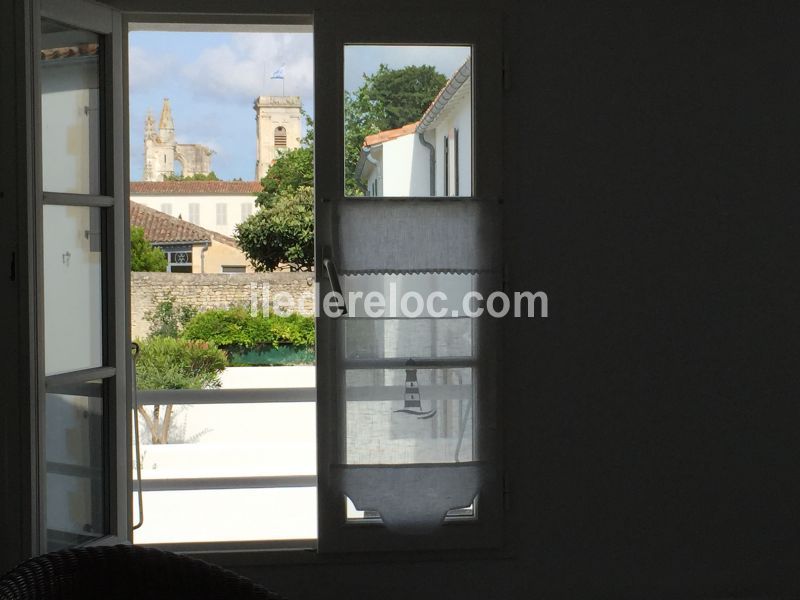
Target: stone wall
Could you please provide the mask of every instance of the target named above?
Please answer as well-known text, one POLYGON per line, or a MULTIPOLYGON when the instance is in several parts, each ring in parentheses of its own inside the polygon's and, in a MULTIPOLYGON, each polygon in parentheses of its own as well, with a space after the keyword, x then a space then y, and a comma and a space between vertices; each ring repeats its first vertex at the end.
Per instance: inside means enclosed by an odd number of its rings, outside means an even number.
POLYGON ((169 294, 175 297, 178 304, 189 305, 201 310, 239 306, 261 309, 267 304, 274 309, 277 301, 284 302, 290 299, 296 308, 293 312, 311 315, 314 311, 314 274, 307 272, 300 273, 284 272, 227 274, 217 273, 208 274, 153 272, 133 272, 131 276, 131 323, 133 339, 146 336, 150 329, 144 314, 153 309, 158 302, 169 294))

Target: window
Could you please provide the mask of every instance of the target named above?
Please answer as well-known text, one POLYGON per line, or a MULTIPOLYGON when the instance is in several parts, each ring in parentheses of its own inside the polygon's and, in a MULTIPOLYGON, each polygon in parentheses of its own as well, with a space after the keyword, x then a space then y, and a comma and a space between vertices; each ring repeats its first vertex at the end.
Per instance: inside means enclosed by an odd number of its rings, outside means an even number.
POLYGON ((170 272, 179 273, 192 273, 192 246, 173 246, 163 248, 167 255, 168 264, 166 269, 170 272))
POLYGON ((31 430, 37 464, 31 464, 36 509, 29 515, 33 555, 73 545, 117 543, 129 537, 127 509, 126 413, 124 409, 127 392, 124 295, 128 276, 121 267, 126 249, 118 225, 126 221, 122 159, 116 140, 124 134, 109 126, 115 113, 121 56, 112 34, 118 14, 105 7, 76 0, 65 2, 44 0, 31 6, 32 21, 41 33, 33 38, 32 56, 39 58, 31 70, 33 125, 27 136, 42 153, 29 166, 33 184, 28 200, 32 216, 30 239, 34 241, 30 264, 35 275, 30 285, 33 318, 37 326, 30 347, 35 358, 30 398, 35 415, 31 430))
POLYGON ((287 138, 286 129, 281 126, 275 128, 274 133, 274 145, 277 147, 287 147, 287 138))
POLYGON ((459 186, 459 134, 458 129, 453 129, 452 136, 452 166, 451 170, 453 179, 452 189, 453 191, 453 195, 458 196, 460 195, 459 186))
POLYGON ((170 203, 162 203, 160 208, 161 212, 166 213, 164 214, 172 215, 172 204, 170 203))
POLYGON ((450 196, 450 171, 451 167, 450 158, 450 144, 448 136, 444 136, 442 144, 444 156, 443 168, 444 166, 443 182, 444 196, 450 196))
POLYGON ((246 265, 222 265, 222 273, 246 273, 246 265))
MULTIPOLYGON (((502 473, 500 469, 496 394, 492 364, 498 348, 490 324, 453 317, 437 321, 424 311, 412 318, 373 318, 345 299, 349 316, 319 318, 318 339, 323 402, 318 410, 319 487, 313 474, 302 473, 291 485, 319 490, 319 546, 322 551, 485 547, 498 540, 502 473)), ((450 28, 416 19, 407 39, 391 28, 404 20, 323 13, 320 17, 321 38, 315 46, 318 73, 340 73, 351 47, 375 51, 369 40, 386 40, 392 51, 432 40, 442 43, 423 55, 427 61, 440 50, 461 52, 461 58, 434 97, 462 100, 471 121, 473 86, 481 90, 474 132, 459 126, 464 165, 479 165, 479 178, 468 167, 460 173, 463 200, 431 199, 445 165, 439 140, 454 126, 443 121, 449 112, 432 100, 409 135, 402 131, 371 140, 370 151, 358 155, 361 164, 346 164, 342 118, 347 108, 340 77, 315 93, 318 154, 315 208, 317 268, 313 276, 324 291, 365 292, 398 289, 419 293, 443 288, 454 294, 489 288, 499 272, 495 232, 500 186, 496 161, 487 160, 489 149, 498 147, 499 50, 492 41, 498 28, 460 19, 450 28), (402 169, 369 179, 370 158, 388 161, 396 149, 402 169), (473 60, 482 79, 472 82, 470 69, 473 60), (367 200, 362 197, 370 188, 376 196, 367 200)), ((113 413, 126 391, 125 298, 126 273, 119 273, 120 258, 127 249, 111 228, 125 222, 121 157, 113 156, 114 168, 106 163, 114 146, 111 134, 100 127, 103 152, 85 179, 89 190, 67 192, 63 197, 40 195, 40 208, 76 207, 75 194, 84 193, 79 209, 101 210, 103 260, 96 270, 90 250, 77 245, 40 253, 88 271, 82 306, 93 324, 81 334, 92 343, 100 330, 100 347, 89 342, 90 378, 78 364, 78 388, 72 388, 74 371, 43 375, 41 390, 58 395, 66 420, 87 419, 79 428, 90 454, 102 450, 102 461, 81 465, 112 478, 97 488, 107 494, 88 506, 88 532, 99 535, 126 530, 113 525, 116 516, 124 524, 130 514, 125 505, 111 511, 117 489, 126 490, 128 482, 108 474, 130 465, 114 424, 127 421, 126 415, 113 413)), ((166 247, 170 272, 201 270, 202 253, 193 256, 191 245, 166 247)), ((76 231, 94 231, 91 216, 75 215, 76 231)), ((227 224, 227 204, 216 204, 217 224, 227 224)), ((102 118, 99 124, 123 122, 119 114, 102 118)), ((216 263, 222 271, 242 266, 216 263)), ((95 126, 86 120, 89 139, 95 126)), ((106 62, 101 74, 114 73, 106 62)), ((111 100, 100 95, 105 107, 111 100)))
POLYGON ((216 225, 221 226, 227 225, 227 204, 223 203, 216 203, 216 225))
POLYGON ((196 224, 200 224, 200 207, 199 203, 189 203, 188 219, 190 223, 196 224))
MULTIPOLYGON (((499 543, 501 504, 497 391, 495 385, 497 326, 486 317, 471 319, 463 305, 476 292, 485 297, 499 286, 501 267, 499 251, 500 183, 496 161, 476 149, 499 147, 497 114, 491 110, 497 79, 478 68, 498 50, 487 41, 488 31, 475 22, 469 34, 482 41, 473 46, 396 44, 383 46, 364 43, 361 39, 393 35, 371 19, 369 27, 340 23, 318 47, 343 49, 343 80, 335 103, 323 95, 316 103, 342 110, 344 127, 317 117, 317 156, 337 157, 339 169, 317 168, 317 195, 327 201, 317 205, 317 233, 324 269, 317 269, 322 295, 339 290, 341 313, 320 315, 318 368, 327 375, 326 403, 319 405, 320 546, 321 551, 482 547, 499 543), (366 108, 359 100, 365 91, 386 94, 393 115, 373 114, 379 132, 358 133, 366 108), (471 169, 459 174, 457 185, 455 158, 459 151, 479 167, 481 189, 474 189, 471 169), (396 84, 403 79, 431 81, 430 88, 413 100, 405 94, 411 87, 396 84), (386 300, 383 311, 370 313, 362 299, 375 295, 386 300), (480 123, 481 146, 473 145, 471 123, 480 123), (435 312, 426 302, 436 294, 443 302, 435 312), (460 193, 467 197, 444 201, 430 196, 454 196, 460 193), (473 97, 483 99, 473 107, 473 97)), ((448 37, 433 26, 419 37, 448 37)), ((316 66, 323 72, 337 72, 331 61, 316 66)))
POLYGON ((253 206, 251 203, 247 202, 241 204, 241 220, 243 221, 250 217, 253 211, 253 206))

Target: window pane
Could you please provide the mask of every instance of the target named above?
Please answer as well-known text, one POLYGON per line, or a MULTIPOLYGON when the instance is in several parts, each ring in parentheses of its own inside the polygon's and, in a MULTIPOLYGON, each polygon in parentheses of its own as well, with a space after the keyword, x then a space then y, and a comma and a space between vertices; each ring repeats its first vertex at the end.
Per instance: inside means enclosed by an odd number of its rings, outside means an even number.
POLYGON ((473 460, 473 369, 462 368, 440 369, 419 369, 411 363, 404 369, 364 369, 347 371, 345 382, 347 465, 373 465, 468 462, 473 460))
POLYGON ((344 54, 345 140, 345 194, 351 196, 469 196, 472 192, 472 106, 471 51, 469 46, 406 46, 346 45, 344 54))
POLYGON ((103 412, 102 382, 73 385, 73 389, 64 389, 62 393, 49 392, 46 396, 45 414, 46 430, 47 490, 46 517, 49 551, 80 543, 102 536, 108 532, 108 522, 105 510, 107 493, 104 467, 103 412))
POLYGON ((43 18, 42 25, 41 77, 42 125, 42 169, 43 187, 44 191, 89 194, 101 194, 100 177, 101 168, 100 103, 100 58, 102 47, 98 34, 75 29, 43 18))
POLYGON ((101 208, 47 205, 43 208, 44 300, 45 372, 51 374, 101 366, 103 357, 103 316, 101 232, 101 208))

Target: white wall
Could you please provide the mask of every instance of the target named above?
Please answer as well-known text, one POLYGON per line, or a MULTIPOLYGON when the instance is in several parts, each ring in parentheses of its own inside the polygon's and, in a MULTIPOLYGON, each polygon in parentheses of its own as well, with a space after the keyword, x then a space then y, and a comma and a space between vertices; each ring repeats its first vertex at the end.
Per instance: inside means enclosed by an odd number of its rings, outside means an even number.
POLYGON ((409 134, 383 143, 381 165, 373 170, 368 181, 369 186, 380 171, 381 178, 378 191, 379 195, 386 196, 406 197, 413 196, 428 196, 430 192, 429 183, 429 150, 421 144, 416 134, 409 134))
POLYGON ((199 217, 195 224, 212 231, 229 236, 233 236, 236 225, 242 221, 242 205, 249 205, 251 212, 255 212, 255 204, 256 196, 251 194, 226 194, 168 195, 164 194, 154 195, 141 195, 131 193, 131 200, 157 210, 161 211, 164 204, 171 205, 171 216, 180 217, 186 221, 190 221, 190 204, 199 204, 199 217), (217 206, 220 202, 227 205, 227 225, 217 225, 217 206))

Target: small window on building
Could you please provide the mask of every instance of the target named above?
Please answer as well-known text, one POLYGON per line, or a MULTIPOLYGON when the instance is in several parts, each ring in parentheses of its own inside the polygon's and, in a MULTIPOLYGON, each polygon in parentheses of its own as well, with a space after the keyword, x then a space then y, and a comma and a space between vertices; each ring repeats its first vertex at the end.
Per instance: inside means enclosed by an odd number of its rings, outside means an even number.
POLYGON ((222 265, 222 273, 246 273, 246 266, 242 265, 222 265))
POLYGON ((224 203, 216 203, 216 221, 217 225, 227 225, 227 205, 224 203))
POLYGON ((166 213, 164 214, 172 215, 172 204, 170 203, 162 203, 161 206, 161 212, 166 213))
POLYGON ((189 206, 188 218, 189 222, 195 224, 199 224, 199 211, 200 207, 199 203, 190 203, 189 206))
POLYGON ((458 196, 460 195, 459 190, 459 140, 458 129, 454 129, 452 132, 452 169, 451 169, 453 181, 452 185, 453 195, 458 196))
POLYGON ((241 220, 243 221, 252 215, 253 209, 253 205, 249 203, 242 203, 241 208, 241 220))
POLYGON ((287 139, 286 128, 280 126, 275 129, 274 134, 274 145, 277 147, 286 147, 287 143, 287 139))
POLYGON ((449 183, 450 179, 449 141, 448 136, 444 136, 443 141, 443 151, 444 155, 443 166, 443 196, 450 196, 450 187, 449 183))
POLYGON ((182 273, 192 273, 192 250, 190 246, 182 247, 163 248, 166 252, 168 261, 167 268, 167 272, 182 273))

